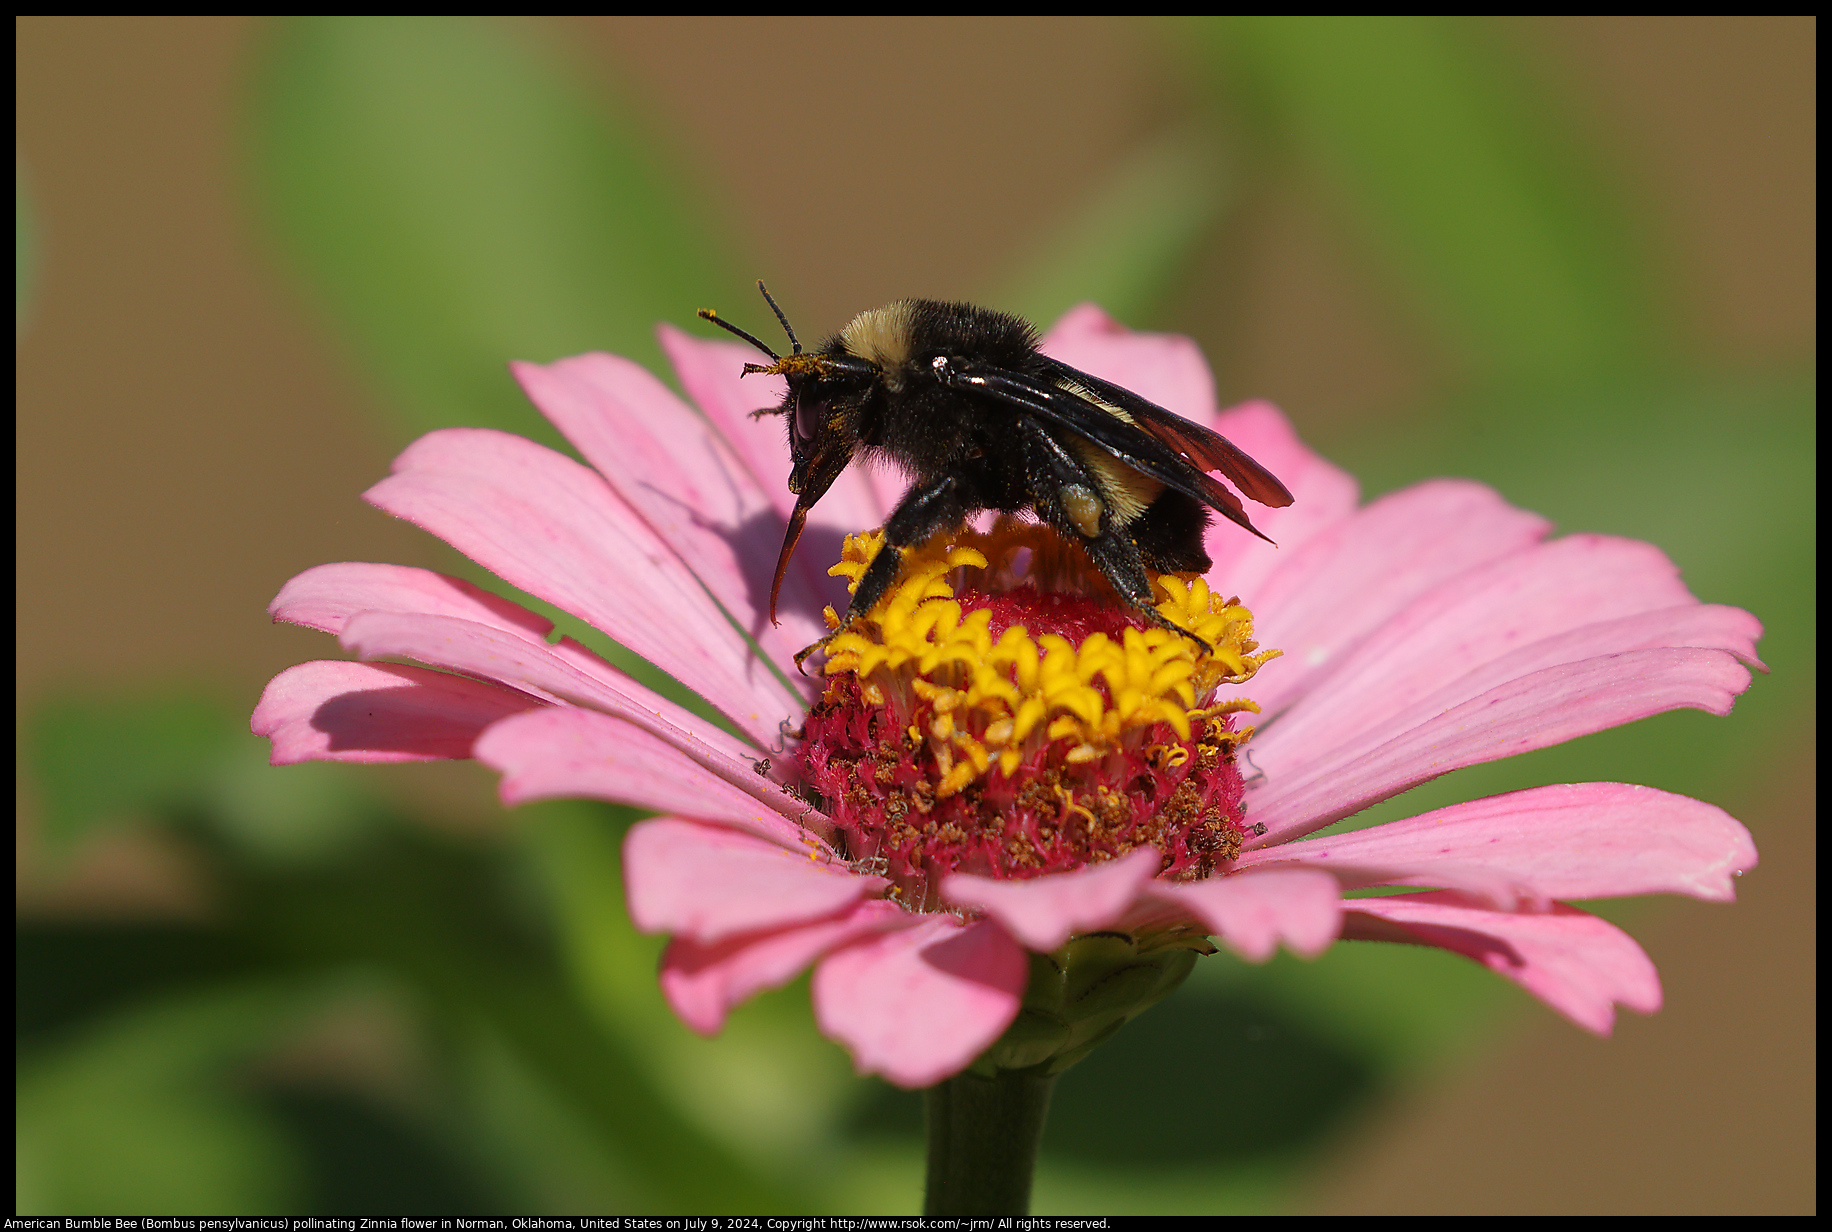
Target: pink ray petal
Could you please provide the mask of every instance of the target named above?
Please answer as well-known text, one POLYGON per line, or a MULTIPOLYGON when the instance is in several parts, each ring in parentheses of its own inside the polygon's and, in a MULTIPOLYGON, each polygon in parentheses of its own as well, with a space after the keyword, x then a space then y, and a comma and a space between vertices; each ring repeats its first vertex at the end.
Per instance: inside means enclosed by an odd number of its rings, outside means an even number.
POLYGON ((1254 963, 1269 960, 1281 941, 1301 956, 1314 957, 1329 947, 1338 934, 1341 912, 1339 884, 1330 874, 1310 869, 1270 869, 1183 883, 1154 881, 1149 884, 1150 895, 1185 911, 1242 957, 1254 963))
POLYGON ((1330 870, 1349 889, 1378 884, 1435 886, 1484 895, 1497 910, 1544 905, 1553 900, 1675 893, 1713 901, 1733 901, 1735 877, 1757 865, 1757 852, 1747 829, 1716 806, 1656 789, 1616 783, 1582 783, 1540 787, 1463 803, 1352 833, 1292 842, 1243 854, 1236 868, 1306 866, 1330 870))
POLYGON ((672 939, 663 957, 659 980, 668 1003, 691 1029, 707 1037, 719 1032, 732 1008, 755 994, 788 983, 821 956, 841 946, 878 933, 917 926, 924 918, 881 899, 859 902, 830 918, 763 933, 732 937, 708 946, 682 936, 672 939))
POLYGON ((1343 938, 1413 943, 1446 949, 1474 960, 1514 982, 1580 1026, 1606 1037, 1613 1030, 1616 1003, 1646 1014, 1659 1010, 1663 998, 1653 963, 1630 936, 1604 920, 1559 903, 1546 913, 1520 914, 1499 912, 1469 905, 1451 893, 1432 892, 1353 900, 1345 904, 1343 938))
POLYGON ((643 820, 629 830, 623 850, 626 891, 631 916, 640 931, 678 933, 704 945, 712 945, 737 935, 824 919, 881 890, 888 884, 882 877, 856 875, 823 843, 809 834, 798 852, 730 828, 672 817, 643 820))
POLYGON ((1636 652, 1678 649, 1719 651, 1766 671, 1753 652, 1762 626, 1742 609, 1696 603, 1584 625, 1533 641, 1528 630, 1516 646, 1445 680, 1466 657, 1480 658, 1491 650, 1476 632, 1464 643, 1440 642, 1450 666, 1414 660, 1415 673, 1409 676, 1394 653, 1372 662, 1339 690, 1333 679, 1263 731, 1255 746, 1256 765, 1292 776, 1305 774, 1314 766, 1344 762, 1376 746, 1418 718, 1442 712, 1493 689, 1553 667, 1636 652))
POLYGON ((1094 304, 1084 303, 1069 310, 1043 337, 1040 348, 1050 356, 1090 374, 1105 379, 1204 427, 1214 427, 1217 413, 1214 383, 1208 364, 1193 340, 1185 336, 1131 331, 1094 304))
POLYGON ((1251 608, 1258 610, 1260 594, 1271 574, 1296 555, 1297 550, 1355 512, 1359 499, 1359 485, 1351 475, 1314 453, 1300 439, 1285 416, 1268 402, 1250 402, 1223 412, 1215 423, 1216 430, 1277 477, 1294 496, 1293 504, 1279 510, 1247 503, 1253 523, 1274 542, 1275 547, 1251 536, 1222 517, 1213 519, 1204 543, 1214 563, 1206 576, 1210 586, 1226 596, 1239 596, 1251 608))
MULTIPOLYGON (((529 642, 497 630, 448 617, 369 611, 349 618, 341 639, 345 646, 366 657, 396 656, 503 682, 538 697, 565 701, 624 720, 682 751, 691 762, 776 810, 806 811, 806 806, 757 772, 752 748, 625 675, 578 644, 566 641, 551 646, 529 642)), ((551 774, 574 764, 569 755, 543 768, 551 774)), ((574 732, 576 741, 585 739, 584 732, 603 730, 581 723, 574 732)), ((520 745, 500 744, 505 756, 520 745)), ((570 720, 555 718, 548 721, 562 726, 570 720)))
POLYGON ((275 620, 339 634, 351 615, 367 610, 452 616, 512 633, 542 643, 553 627, 552 622, 511 601, 481 589, 461 579, 418 568, 385 564, 347 562, 315 566, 287 581, 268 609, 275 620))
POLYGON ((1423 594, 1470 569, 1530 547, 1551 529, 1545 519, 1509 506, 1493 490, 1467 481, 1435 480, 1380 498, 1285 554, 1281 549, 1279 563, 1257 590, 1255 626, 1262 643, 1285 652, 1256 675, 1250 691, 1268 717, 1277 714, 1306 692, 1326 669, 1346 660, 1361 642, 1423 594))
MULTIPOLYGON (((745 460, 785 524, 795 500, 786 487, 791 468, 787 432, 779 416, 752 417, 751 411, 779 406, 787 389, 779 376, 740 376, 744 364, 768 362, 760 353, 742 343, 696 338, 665 324, 658 327, 659 341, 691 398, 745 460)), ((818 505, 818 514, 810 517, 810 531, 818 525, 845 532, 880 526, 889 507, 880 500, 863 467, 855 463, 842 474, 818 505)), ((817 561, 838 560, 838 550, 813 555, 817 561)))
MULTIPOLYGON (((1394 653, 1375 674, 1386 678, 1391 689, 1365 689, 1360 674, 1343 691, 1359 694, 1358 699, 1342 699, 1332 680, 1255 736, 1253 763, 1286 789, 1353 760, 1389 742, 1395 735, 1474 699, 1550 669, 1639 652, 1677 649, 1722 651, 1742 662, 1762 666, 1753 653, 1760 626, 1746 611, 1727 607, 1693 604, 1591 624, 1522 645, 1469 670, 1421 698, 1394 653)), ((1429 686, 1441 678, 1433 664, 1416 664, 1417 675, 1429 686)), ((1446 657, 1456 658, 1461 651, 1449 644, 1446 657)))
POLYGON ((479 735, 495 721, 529 710, 547 708, 541 699, 500 686, 412 666, 313 661, 284 670, 268 684, 251 718, 251 731, 272 741, 271 764, 284 765, 313 760, 376 763, 468 758, 479 735))
POLYGON ((1558 664, 1641 649, 1681 646, 1726 650, 1753 664, 1760 624, 1740 609, 1699 605, 1679 580, 1677 567, 1652 545, 1602 536, 1582 535, 1540 545, 1465 573, 1417 599, 1368 638, 1333 671, 1322 673, 1299 703, 1262 730, 1254 748, 1256 762, 1266 769, 1330 757, 1355 735, 1390 726, 1397 716, 1425 700, 1440 711, 1504 682, 1558 664))
POLYGON ((817 1023, 822 1033, 849 1049, 860 1074, 878 1073, 900 1087, 927 1087, 960 1071, 999 1037, 1016 1017, 1028 979, 1028 961, 1024 950, 997 925, 987 920, 965 925, 950 916, 937 916, 905 930, 876 936, 830 953, 815 969, 812 988, 817 1023))
MULTIPOLYGON (((358 612, 344 624, 342 645, 368 659, 396 656, 500 682, 548 700, 559 700, 625 719, 668 742, 725 779, 753 793, 762 782, 755 773, 755 749, 634 679, 568 637, 552 645, 521 641, 517 636, 446 616, 411 616, 402 612, 358 612)), ((789 798, 779 794, 757 796, 773 804, 789 798)))
POLYGON ((568 707, 556 707, 496 724, 476 742, 475 757, 505 775, 499 789, 505 802, 513 805, 539 799, 579 797, 606 800, 659 811, 681 812, 738 826, 791 850, 805 851, 810 832, 825 832, 831 827, 827 819, 740 760, 737 764, 697 737, 664 736, 617 716, 568 707))
POLYGON ((982 910, 1028 949, 1046 953, 1063 944, 1072 934, 1110 927, 1122 918, 1143 889, 1158 871, 1163 858, 1154 847, 1140 847, 1121 859, 1069 872, 1023 880, 1000 880, 969 874, 954 873, 942 880, 942 899, 960 907, 982 910))
POLYGON ((780 721, 799 713, 800 701, 761 663, 690 571, 600 476, 580 464, 522 438, 483 429, 447 429, 420 438, 397 459, 393 474, 364 494, 372 504, 436 534, 507 581, 591 623, 726 711, 740 727, 761 741, 773 738, 780 721))
POLYGON ((627 359, 595 352, 545 365, 515 364, 510 367, 530 399, 693 571, 737 622, 775 662, 788 663, 795 652, 828 633, 819 613, 825 604, 841 601, 844 587, 826 577, 808 557, 799 556, 785 577, 778 613, 782 626, 773 625, 768 616, 772 569, 784 530, 782 518, 749 469, 708 421, 690 409, 647 370, 627 359))
POLYGON ((339 641, 347 649, 369 659, 398 656, 484 678, 498 680, 537 695, 616 713, 635 707, 646 712, 667 712, 679 720, 687 714, 575 642, 549 645, 496 627, 442 615, 373 610, 355 613, 346 620, 339 641))
POLYGON ((1255 762, 1267 772, 1268 781, 1248 795, 1252 819, 1267 831, 1249 843, 1252 848, 1266 847, 1317 830, 1372 804, 1455 769, 1535 750, 1672 709, 1695 708, 1723 716, 1750 681, 1750 672, 1729 652, 1683 648, 1632 651, 1548 668, 1505 683, 1444 711, 1425 704, 1396 718, 1389 728, 1393 734, 1360 755, 1310 763, 1305 769, 1286 774, 1273 771, 1255 749, 1255 762))

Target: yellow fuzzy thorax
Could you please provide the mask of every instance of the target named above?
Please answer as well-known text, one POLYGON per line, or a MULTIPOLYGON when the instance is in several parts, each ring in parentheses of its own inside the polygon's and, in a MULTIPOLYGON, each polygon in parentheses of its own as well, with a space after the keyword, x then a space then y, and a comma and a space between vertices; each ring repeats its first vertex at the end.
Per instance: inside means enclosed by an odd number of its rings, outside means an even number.
MULTIPOLYGON (((1154 579, 1160 615, 1211 644, 1211 654, 1174 631, 1113 621, 1114 633, 1093 630, 1076 641, 1056 631, 1033 636, 1030 624, 1013 621, 993 639, 993 604, 1009 619, 1024 606, 1006 601, 1022 594, 1035 599, 1035 615, 1047 624, 1048 596, 1065 577, 1075 588, 1105 586, 1048 528, 1004 519, 987 532, 966 528, 904 553, 899 579, 875 607, 825 644, 827 676, 855 675, 864 701, 922 721, 904 734, 913 746, 927 742, 941 772, 935 793, 942 798, 961 791, 996 765, 1008 777, 1041 745, 1058 745, 1063 763, 1085 763, 1141 740, 1163 724, 1186 746, 1206 730, 1206 720, 1258 708, 1247 699, 1216 701, 1216 690, 1244 683, 1279 650, 1258 651, 1249 609, 1212 592, 1200 576, 1162 575, 1154 579), (1028 549, 1028 568, 1017 567, 1028 549)), ((881 531, 848 536, 841 561, 828 572, 847 578, 853 590, 884 541, 881 531)), ((1229 735, 1235 745, 1247 738, 1251 728, 1229 735)), ((828 627, 838 629, 839 616, 827 608, 828 627)))

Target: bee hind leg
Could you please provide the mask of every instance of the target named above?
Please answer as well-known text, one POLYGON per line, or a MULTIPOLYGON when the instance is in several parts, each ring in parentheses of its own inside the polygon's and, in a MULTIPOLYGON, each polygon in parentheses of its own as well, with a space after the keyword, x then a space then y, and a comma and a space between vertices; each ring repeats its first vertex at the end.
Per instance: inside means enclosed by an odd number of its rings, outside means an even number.
POLYGON ((1193 632, 1171 621, 1158 612, 1155 607, 1141 607, 1136 610, 1151 623, 1182 636, 1194 644, 1206 655, 1213 654, 1213 646, 1207 641, 1193 632))
POLYGON ((1208 655, 1214 649, 1209 642, 1165 617, 1157 610, 1144 559, 1137 544, 1127 534, 1125 528, 1110 528, 1097 536, 1083 537, 1081 541, 1090 558, 1124 601, 1150 623, 1187 638, 1208 655))
POLYGON ((1080 544, 1121 599, 1150 623, 1188 638, 1207 654, 1213 651, 1208 641, 1166 619, 1156 608, 1146 566, 1161 572, 1208 569, 1209 560, 1201 545, 1206 515, 1197 501, 1166 488, 1138 518, 1125 525, 1116 524, 1112 501, 1100 499, 1105 487, 1088 466, 1032 419, 1021 423, 1027 448, 1028 477, 1038 513, 1064 537, 1080 544))

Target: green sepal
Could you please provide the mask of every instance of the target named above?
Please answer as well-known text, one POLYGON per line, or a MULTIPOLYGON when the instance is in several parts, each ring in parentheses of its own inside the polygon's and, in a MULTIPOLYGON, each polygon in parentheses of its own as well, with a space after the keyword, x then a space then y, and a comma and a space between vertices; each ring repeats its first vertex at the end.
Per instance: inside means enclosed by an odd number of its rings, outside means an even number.
POLYGON ((971 1072, 991 1078, 1001 1071, 1027 1071, 1054 1077, 1076 1063, 1128 1021, 1175 990, 1192 971, 1197 955, 1215 952, 1204 936, 1183 930, 1141 933, 1103 932, 1074 937, 1053 952, 1030 954, 1030 977, 1020 1012, 1005 1034, 970 1067, 971 1072))

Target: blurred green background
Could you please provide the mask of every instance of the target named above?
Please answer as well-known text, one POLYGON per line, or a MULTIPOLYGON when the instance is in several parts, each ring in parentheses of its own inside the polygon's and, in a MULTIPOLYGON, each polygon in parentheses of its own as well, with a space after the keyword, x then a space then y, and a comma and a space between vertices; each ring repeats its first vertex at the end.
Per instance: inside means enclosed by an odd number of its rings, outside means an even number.
POLYGON ((745 1007, 718 1041, 693 1038, 662 1006, 653 975, 660 942, 632 934, 620 898, 620 810, 574 803, 503 812, 476 766, 267 768, 245 717, 274 671, 337 651, 323 636, 267 624, 262 609, 287 576, 324 560, 383 560, 465 571, 450 552, 357 499, 413 435, 441 424, 494 424, 553 441, 503 367, 598 348, 658 361, 653 322, 748 308, 763 274, 807 336, 899 295, 971 298, 1047 320, 1080 299, 1203 344, 1225 402, 1267 396, 1374 495, 1435 474, 1473 475, 1569 529, 1641 536, 1670 552, 1699 596, 1757 612, 1770 665, 1728 720, 1679 712, 1427 785, 1356 824, 1523 785, 1597 778, 1644 782, 1714 800, 1750 824, 1763 855, 1734 908, 1665 900, 1603 905, 1661 965, 1668 1007, 1596 1041, 1484 972, 1442 953, 1358 944, 1254 969, 1222 955, 1059 1084, 1037 1183, 1035 1211, 1800 1212, 1814 1208, 1815 21, 1807 19, 1008 21, 19 19, 18 23, 18 1210, 22 1213, 903 1212, 918 1208, 922 1151, 917 1099, 863 1079, 813 1030, 804 982, 745 1007))

